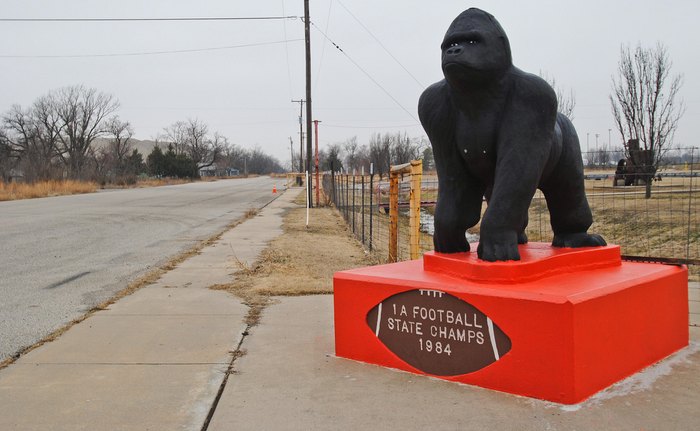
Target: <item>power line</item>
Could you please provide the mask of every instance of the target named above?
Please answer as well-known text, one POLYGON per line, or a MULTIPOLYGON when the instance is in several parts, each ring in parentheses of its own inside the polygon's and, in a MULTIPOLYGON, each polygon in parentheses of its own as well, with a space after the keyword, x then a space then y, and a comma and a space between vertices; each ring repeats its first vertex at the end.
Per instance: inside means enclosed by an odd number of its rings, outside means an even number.
POLYGON ((350 125, 328 124, 324 123, 324 127, 339 128, 365 129, 389 129, 404 128, 415 127, 420 126, 420 123, 409 124, 405 125, 396 125, 374 126, 362 126, 350 125))
POLYGON ((303 41, 305 39, 291 39, 293 40, 288 40, 257 43, 204 48, 158 51, 143 52, 121 53, 91 54, 59 55, 0 55, 0 58, 80 58, 103 57, 143 56, 150 55, 176 54, 183 53, 189 53, 211 51, 225 50, 250 47, 262 46, 278 44, 303 41))
POLYGON ((417 122, 420 121, 407 109, 395 98, 377 81, 363 68, 354 60, 337 44, 332 40, 317 26, 311 21, 311 25, 318 31, 338 50, 352 63, 372 81, 376 85, 395 103, 405 112, 412 118, 417 122))
POLYGON ((394 61, 421 87, 419 88, 425 88, 425 86, 404 66, 388 49, 353 13, 344 5, 342 1, 338 0, 338 2, 355 21, 375 40, 394 61))
MULTIPOLYGON (((291 100, 292 96, 293 98, 292 91, 292 85, 291 70, 289 56, 289 52, 288 45, 285 45, 286 62, 287 66, 289 96, 291 100)), ((285 40, 288 38, 287 33, 286 19, 283 23, 284 36, 285 40)), ((283 15, 286 15, 284 0, 281 0, 282 10, 283 15)))
MULTIPOLYGON (((314 85, 314 89, 317 89, 319 79, 324 57, 327 39, 324 38, 322 46, 321 53, 315 80, 314 85)), ((325 32, 327 35, 331 14, 333 4, 333 0, 330 0, 329 4, 326 23, 325 32)))
POLYGON ((300 16, 261 16, 257 17, 187 17, 153 18, 0 18, 0 22, 143 22, 166 21, 227 21, 250 20, 281 20, 298 19, 300 16))

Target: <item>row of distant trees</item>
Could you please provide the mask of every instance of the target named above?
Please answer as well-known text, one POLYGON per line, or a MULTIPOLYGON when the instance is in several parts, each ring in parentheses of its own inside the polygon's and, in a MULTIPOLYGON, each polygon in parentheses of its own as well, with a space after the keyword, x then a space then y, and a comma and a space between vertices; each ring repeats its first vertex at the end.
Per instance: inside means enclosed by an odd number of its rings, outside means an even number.
POLYGON ((13 175, 22 177, 27 182, 65 178, 105 182, 132 182, 140 175, 197 178, 201 169, 213 166, 238 169, 242 173, 264 174, 283 171, 278 161, 258 148, 249 150, 230 143, 227 138, 216 132, 210 133, 208 125, 198 120, 179 121, 163 129, 163 133, 156 138, 156 148, 145 158, 134 146, 134 129, 129 122, 121 120, 116 114, 120 103, 113 96, 85 86, 71 86, 52 91, 36 100, 28 107, 16 105, 0 116, 0 180, 8 181, 13 175))
POLYGON ((391 165, 396 165, 419 159, 424 161, 424 170, 434 170, 432 151, 429 142, 423 137, 410 137, 405 131, 397 133, 378 133, 371 136, 368 144, 359 144, 356 136, 348 139, 344 142, 331 144, 319 152, 319 166, 321 170, 328 171, 363 172, 369 175, 371 166, 374 173, 383 176, 388 174, 391 165))

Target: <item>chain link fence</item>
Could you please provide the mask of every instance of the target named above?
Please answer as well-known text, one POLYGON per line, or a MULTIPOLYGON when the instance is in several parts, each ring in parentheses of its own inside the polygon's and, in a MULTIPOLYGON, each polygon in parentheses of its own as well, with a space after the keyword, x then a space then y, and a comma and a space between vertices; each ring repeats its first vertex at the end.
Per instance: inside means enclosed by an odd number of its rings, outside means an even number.
MULTIPOLYGON (((666 152, 665 162, 649 176, 647 168, 643 174, 620 171, 620 151, 603 154, 599 151, 585 159, 597 161, 585 169, 585 182, 588 200, 593 213, 594 222, 589 231, 601 234, 611 244, 620 244, 623 255, 652 259, 680 260, 689 265, 691 278, 700 279, 700 152, 696 147, 666 152), (651 183, 651 195, 647 198, 647 182, 651 183)), ((390 233, 389 200, 389 178, 376 175, 354 175, 331 173, 323 176, 323 189, 339 211, 358 240, 381 260, 388 260, 390 233)), ((422 252, 432 250, 433 217, 438 190, 437 178, 434 173, 423 173, 421 184, 421 203, 419 245, 422 252)), ((533 198, 529 212, 529 222, 526 232, 530 241, 552 242, 552 234, 547 206, 543 194, 538 190, 533 198)), ((399 184, 398 260, 409 260, 409 213, 410 175, 402 175, 399 184)), ((480 224, 468 229, 467 236, 469 242, 478 242, 480 224)), ((485 201, 481 211, 487 207, 485 201)))

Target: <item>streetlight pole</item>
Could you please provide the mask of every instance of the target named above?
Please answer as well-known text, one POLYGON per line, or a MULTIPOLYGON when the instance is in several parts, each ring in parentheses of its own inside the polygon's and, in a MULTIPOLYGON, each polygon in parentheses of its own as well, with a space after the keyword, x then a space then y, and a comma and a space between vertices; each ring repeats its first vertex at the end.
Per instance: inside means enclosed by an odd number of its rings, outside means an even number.
POLYGON ((293 146, 293 140, 291 136, 289 137, 290 143, 290 161, 291 167, 290 165, 291 171, 292 172, 294 172, 294 165, 293 146))
MULTIPOLYGON (((299 172, 303 174, 303 165, 304 167, 303 158, 303 137, 304 139, 303 130, 303 106, 306 101, 302 99, 298 100, 292 100, 292 103, 299 103, 300 105, 299 123, 300 131, 299 130, 300 138, 300 145, 299 166, 299 172)), ((299 179, 298 184, 301 185, 299 179)))

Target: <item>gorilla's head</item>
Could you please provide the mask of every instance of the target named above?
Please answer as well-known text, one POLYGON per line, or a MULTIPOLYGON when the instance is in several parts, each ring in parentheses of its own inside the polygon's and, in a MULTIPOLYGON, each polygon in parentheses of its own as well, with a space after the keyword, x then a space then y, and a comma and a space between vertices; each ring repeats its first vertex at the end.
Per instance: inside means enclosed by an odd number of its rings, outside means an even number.
POLYGON ((445 77, 452 86, 458 88, 486 82, 493 79, 498 79, 512 64, 511 52, 507 36, 501 26, 493 16, 479 9, 471 8, 462 13, 453 21, 448 30, 441 46, 442 52, 442 67, 445 77))

